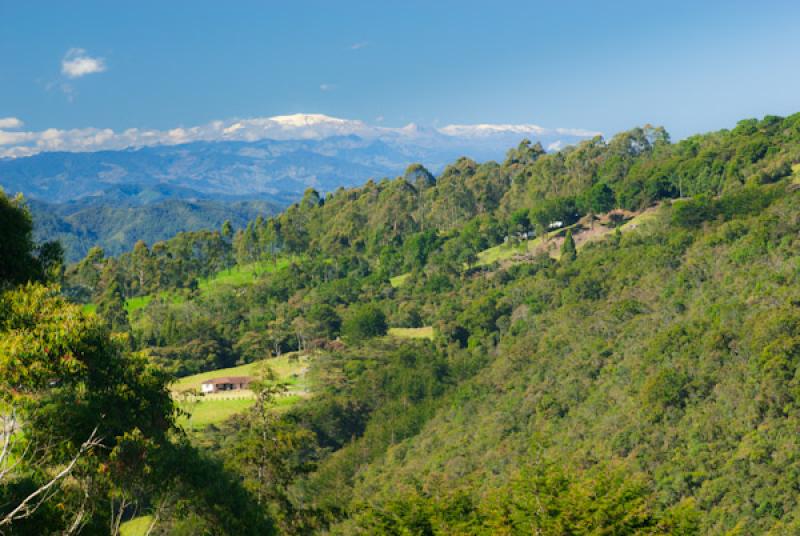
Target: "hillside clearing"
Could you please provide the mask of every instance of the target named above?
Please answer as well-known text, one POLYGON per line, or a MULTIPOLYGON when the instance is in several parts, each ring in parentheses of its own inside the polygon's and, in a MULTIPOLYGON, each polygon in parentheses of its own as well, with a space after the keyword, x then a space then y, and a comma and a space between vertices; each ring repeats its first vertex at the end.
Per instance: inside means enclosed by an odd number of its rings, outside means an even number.
POLYGON ((237 265, 231 268, 221 271, 209 278, 203 278, 198 281, 198 288, 203 293, 208 293, 218 288, 225 286, 240 286, 247 285, 265 274, 278 271, 288 266, 292 262, 292 258, 281 257, 273 261, 262 261, 249 264, 242 266, 237 265))
POLYGON ((120 531, 121 536, 145 536, 147 533, 153 520, 152 516, 144 515, 145 516, 136 517, 121 524, 120 531))
POLYGON ((390 278, 390 283, 392 287, 397 288, 403 286, 411 275, 410 273, 406 273, 390 278))
POLYGON ((276 402, 276 408, 280 410, 288 408, 302 398, 307 396, 307 383, 305 375, 310 357, 291 353, 281 356, 234 367, 201 373, 176 380, 170 387, 177 404, 181 409, 191 414, 191 418, 184 415, 179 418, 178 422, 185 426, 189 425, 193 430, 221 422, 249 408, 255 401, 253 392, 248 389, 198 396, 185 401, 180 392, 192 389, 200 391, 202 382, 209 379, 227 376, 256 376, 261 367, 268 366, 275 372, 279 379, 287 383, 289 387, 287 393, 276 402))
POLYGON ((399 338, 416 339, 428 339, 432 340, 434 337, 434 331, 432 326, 423 326, 425 327, 413 328, 390 328, 387 335, 399 338))
MULTIPOLYGON (((498 262, 521 260, 546 252, 554 259, 558 260, 566 231, 571 229, 578 251, 589 242, 601 240, 615 231, 616 227, 608 222, 608 214, 597 216, 594 226, 591 226, 585 218, 576 224, 549 232, 545 235, 513 245, 509 244, 501 244, 487 249, 479 253, 476 266, 483 266, 498 262)), ((626 232, 634 229, 647 222, 652 221, 661 205, 659 204, 634 214, 631 218, 619 227, 621 232, 626 232)))

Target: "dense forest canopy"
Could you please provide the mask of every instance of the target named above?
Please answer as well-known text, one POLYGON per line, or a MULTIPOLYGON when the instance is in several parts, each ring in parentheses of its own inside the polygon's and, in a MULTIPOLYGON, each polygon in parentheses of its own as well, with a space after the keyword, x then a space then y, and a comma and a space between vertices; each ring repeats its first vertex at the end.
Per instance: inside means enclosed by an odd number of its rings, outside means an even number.
MULTIPOLYGON (((0 311, 8 333, 47 340, 49 328, 29 333, 20 328, 33 313, 51 328, 75 318, 76 344, 92 346, 86 362, 64 372, 35 367, 37 407, 88 397, 63 456, 70 456, 93 431, 92 405, 119 395, 119 416, 103 435, 109 448, 93 456, 99 468, 130 437, 136 448, 157 451, 150 474, 175 486, 152 484, 134 463, 119 488, 106 483, 101 500, 128 500, 123 519, 146 513, 157 519, 156 530, 238 534, 242 525, 225 524, 226 509, 241 502, 254 517, 241 521, 291 534, 788 534, 800 528, 797 477, 800 449, 797 444, 799 347, 800 115, 741 121, 734 129, 695 136, 674 144, 663 129, 647 126, 552 153, 524 140, 500 163, 458 159, 436 177, 417 164, 402 176, 323 196, 313 190, 278 216, 257 218, 244 227, 187 233, 113 257, 97 248, 63 272, 30 242, 30 221, 18 202, 4 200, 3 236, 11 236, 20 266, 3 267, 7 285, 0 311), (175 424, 172 402, 164 398, 166 378, 265 360, 294 350, 310 356, 311 393, 279 412, 273 408, 286 388, 268 372, 255 384, 256 402, 246 411, 187 438, 175 424), (193 489, 198 477, 164 472, 175 454, 194 461, 199 475, 216 474, 220 489, 193 489), (130 385, 144 393, 133 400, 117 389, 93 395, 94 385, 130 385), (415 339, 396 336, 398 328, 431 334, 415 339), (61 291, 25 280, 62 281, 61 291), (96 309, 88 316, 68 301, 96 309), (229 495, 214 509, 215 492, 229 495), (104 365, 94 373, 94 354, 104 365)), ((7 368, 49 359, 46 353, 3 360, 7 368)), ((30 470, 13 480, 31 487, 50 473, 30 470)), ((53 523, 49 505, 28 523, 53 523)), ((72 346, 58 346, 60 355, 78 355, 72 346)), ((89 517, 108 524, 98 506, 89 517)), ((17 393, 18 379, 4 387, 17 393)))

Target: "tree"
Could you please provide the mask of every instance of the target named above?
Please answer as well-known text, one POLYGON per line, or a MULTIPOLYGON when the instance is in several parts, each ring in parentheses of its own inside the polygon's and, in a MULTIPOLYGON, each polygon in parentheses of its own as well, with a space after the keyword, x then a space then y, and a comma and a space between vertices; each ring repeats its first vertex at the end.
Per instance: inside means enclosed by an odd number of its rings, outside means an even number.
POLYGON ((108 504, 110 488, 124 489, 141 466, 133 459, 113 466, 108 464, 110 458, 122 454, 119 438, 128 431, 137 429, 147 438, 162 441, 173 424, 172 403, 165 386, 167 377, 141 359, 127 355, 118 341, 109 338, 107 328, 97 317, 81 315, 79 307, 68 303, 51 288, 29 285, 3 294, 0 298, 0 357, 0 413, 11 432, 4 437, 13 442, 15 462, 0 469, 0 491, 4 496, 0 510, 0 525, 11 524, 24 533, 26 526, 35 526, 40 515, 48 518, 47 523, 64 523, 64 530, 90 523, 101 505, 108 504), (66 516, 49 507, 56 495, 62 503, 70 504, 66 516))
POLYGON ((341 325, 341 319, 333 307, 326 304, 315 304, 309 310, 306 317, 311 324, 314 335, 319 338, 323 338, 332 339, 338 336, 341 325))
POLYGON ((38 263, 40 267, 43 280, 48 282, 61 283, 64 275, 64 249, 58 241, 51 241, 38 245, 36 248, 38 263))
POLYGON ((575 242, 571 230, 567 230, 561 249, 561 260, 565 262, 571 262, 575 260, 577 256, 577 252, 575 242))
POLYGON ((0 188, 0 288, 5 285, 19 283, 41 277, 41 267, 35 258, 32 235, 33 226, 30 214, 25 205, 21 194, 10 200, 0 188))
POLYGON ((225 220, 222 226, 221 231, 222 236, 227 240, 230 240, 233 234, 233 227, 230 220, 225 220))
POLYGON ((136 294, 146 294, 149 289, 149 281, 152 270, 152 266, 151 253, 144 241, 140 240, 135 243, 131 258, 132 266, 136 280, 136 294))
POLYGON ((257 400, 237 425, 241 428, 231 449, 230 455, 236 468, 245 478, 245 485, 254 492, 259 503, 265 507, 270 503, 276 503, 284 518, 284 525, 288 524, 286 518, 290 517, 294 507, 289 497, 289 486, 295 477, 309 467, 300 452, 312 448, 314 436, 311 432, 281 418, 274 408, 279 398, 287 393, 288 385, 280 381, 270 367, 265 367, 258 372, 258 378, 250 385, 257 400))
POLYGON ((104 287, 97 301, 97 313, 108 325, 113 332, 130 332, 130 327, 127 311, 125 307, 126 302, 121 289, 115 278, 110 280, 104 287))
POLYGON ((379 336, 385 335, 388 329, 385 315, 381 309, 377 306, 372 304, 366 304, 355 308, 345 320, 343 324, 342 331, 345 339, 351 342, 357 342, 372 338, 379 336))
POLYGON ((405 171, 403 177, 405 181, 414 186, 419 191, 435 186, 436 180, 434 176, 422 165, 417 163, 408 166, 405 171))
POLYGON ((592 221, 592 226, 594 223, 594 218, 595 214, 605 213, 613 209, 616 202, 613 190, 605 183, 597 183, 586 192, 583 201, 585 211, 590 214, 592 221))

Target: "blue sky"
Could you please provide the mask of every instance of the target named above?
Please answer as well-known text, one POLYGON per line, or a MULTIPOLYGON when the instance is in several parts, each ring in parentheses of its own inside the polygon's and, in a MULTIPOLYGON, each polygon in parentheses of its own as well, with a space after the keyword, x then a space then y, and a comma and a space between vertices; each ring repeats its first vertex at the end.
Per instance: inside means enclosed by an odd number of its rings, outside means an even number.
POLYGON ((800 2, 675 2, 512 2, 426 1, 215 2, 193 1, 80 2, 0 0, 0 118, 18 118, 27 130, 99 127, 119 130, 134 127, 160 129, 203 124, 213 120, 313 112, 395 127, 411 122, 433 126, 455 123, 534 123, 549 127, 576 127, 612 133, 648 122, 666 126, 675 138, 732 125, 742 117, 800 112, 800 2))

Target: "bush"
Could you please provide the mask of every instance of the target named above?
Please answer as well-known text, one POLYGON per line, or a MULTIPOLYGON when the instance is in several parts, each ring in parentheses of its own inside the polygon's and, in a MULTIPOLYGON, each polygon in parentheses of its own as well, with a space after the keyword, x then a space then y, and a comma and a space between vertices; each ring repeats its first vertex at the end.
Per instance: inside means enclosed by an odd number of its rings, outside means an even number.
POLYGON ((342 332, 345 339, 350 342, 357 342, 386 334, 388 328, 385 315, 381 309, 375 305, 371 304, 367 304, 357 308, 347 317, 343 324, 342 332))

